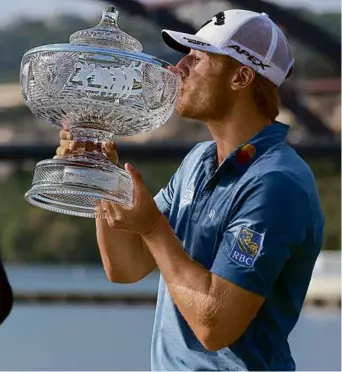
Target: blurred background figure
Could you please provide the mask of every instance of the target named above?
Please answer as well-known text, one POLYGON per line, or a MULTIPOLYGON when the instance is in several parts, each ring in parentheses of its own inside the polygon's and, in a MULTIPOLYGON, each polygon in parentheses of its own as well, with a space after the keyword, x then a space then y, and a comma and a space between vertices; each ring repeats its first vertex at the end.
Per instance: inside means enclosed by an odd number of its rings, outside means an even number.
POLYGON ((12 308, 13 304, 13 295, 11 287, 8 281, 8 279, 2 264, 1 259, 0 262, 0 324, 7 318, 12 308))
MULTIPOLYGON (((291 125, 288 141, 309 164, 315 174, 326 218, 324 249, 317 262, 302 316, 289 341, 299 370, 341 370, 341 280, 341 197, 340 137, 341 133, 341 12, 339 0, 286 0, 281 1, 242 0, 238 1, 214 0, 113 0, 109 2, 92 0, 30 0, 29 9, 27 0, 3 0, 1 4, 0 51, 0 250, 14 295, 15 305, 11 314, 0 327, 0 370, 40 369, 67 370, 77 369, 108 370, 148 370, 150 366, 150 347, 158 274, 154 273, 137 285, 115 285, 107 282, 96 246, 94 221, 52 213, 33 207, 25 202, 23 196, 31 184, 34 167, 37 161, 52 158, 59 141, 58 130, 40 121, 24 106, 19 84, 20 61, 25 51, 40 45, 67 42, 71 33, 97 24, 103 7, 109 4, 119 7, 122 29, 141 41, 145 52, 175 64, 181 56, 166 47, 161 39, 160 30, 166 28, 192 33, 210 17, 223 9, 240 8, 267 13, 283 29, 293 46, 296 63, 294 74, 281 90, 282 107, 278 120, 291 125)), ((182 119, 175 114, 164 126, 153 132, 130 138, 117 139, 120 162, 130 161, 140 169, 153 194, 163 187, 193 144, 211 138, 202 123, 182 119)), ((1 296, 0 313, 4 303, 1 296)))

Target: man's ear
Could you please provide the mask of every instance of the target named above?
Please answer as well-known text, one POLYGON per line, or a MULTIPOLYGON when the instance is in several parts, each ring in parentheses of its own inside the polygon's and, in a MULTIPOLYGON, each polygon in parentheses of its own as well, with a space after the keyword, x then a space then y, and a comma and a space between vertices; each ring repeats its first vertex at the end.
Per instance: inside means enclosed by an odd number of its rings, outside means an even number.
POLYGON ((236 91, 247 87, 254 81, 255 77, 255 71, 250 68, 246 66, 242 66, 237 68, 237 69, 232 77, 231 84, 231 89, 236 91))

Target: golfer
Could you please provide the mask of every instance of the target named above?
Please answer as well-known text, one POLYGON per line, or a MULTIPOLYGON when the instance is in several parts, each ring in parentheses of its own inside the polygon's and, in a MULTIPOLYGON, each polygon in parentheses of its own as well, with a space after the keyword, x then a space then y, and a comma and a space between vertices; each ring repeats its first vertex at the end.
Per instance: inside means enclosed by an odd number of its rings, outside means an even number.
MULTIPOLYGON (((106 202, 101 205, 108 218, 96 221, 97 238, 104 268, 110 281, 121 283, 136 283, 157 268, 161 272, 152 341, 152 371, 265 370, 295 370, 295 364, 288 344, 288 337, 299 317, 315 263, 321 249, 324 220, 314 178, 308 166, 286 142, 289 126, 276 121, 279 111, 278 88, 293 71, 294 60, 288 40, 267 14, 241 10, 228 10, 213 17, 194 35, 164 30, 161 35, 168 46, 185 54, 174 69, 182 78, 177 110, 182 117, 204 121, 214 140, 197 144, 186 157, 167 185, 153 198, 150 194, 139 171, 128 164, 124 165, 135 183, 134 206, 130 209, 106 202)), ((69 156, 78 147, 67 131, 62 131, 57 156, 69 156)), ((107 142, 104 148, 113 161, 117 161, 115 145, 107 142)))

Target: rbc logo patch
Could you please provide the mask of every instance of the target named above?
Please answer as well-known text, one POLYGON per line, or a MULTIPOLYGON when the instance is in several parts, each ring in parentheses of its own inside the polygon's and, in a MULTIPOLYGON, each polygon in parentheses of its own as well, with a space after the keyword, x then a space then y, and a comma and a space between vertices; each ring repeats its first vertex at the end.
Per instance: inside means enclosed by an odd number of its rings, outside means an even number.
POLYGON ((254 263, 262 244, 264 235, 256 232, 246 227, 241 227, 233 246, 230 254, 230 258, 237 264, 241 266, 252 267, 254 263))

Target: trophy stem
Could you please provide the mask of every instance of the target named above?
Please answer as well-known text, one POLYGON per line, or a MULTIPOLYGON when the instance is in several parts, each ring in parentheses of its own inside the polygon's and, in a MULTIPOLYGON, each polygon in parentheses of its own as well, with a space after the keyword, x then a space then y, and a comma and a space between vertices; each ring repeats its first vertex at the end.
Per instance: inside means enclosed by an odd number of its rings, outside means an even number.
POLYGON ((82 123, 81 125, 79 124, 76 126, 71 125, 68 130, 72 136, 74 141, 79 142, 86 142, 99 143, 108 142, 113 140, 114 136, 112 132, 101 129, 94 128, 94 122, 88 125, 82 123))
POLYGON ((109 165, 110 161, 107 157, 102 146, 105 142, 112 141, 114 136, 111 132, 101 129, 94 129, 94 124, 92 124, 92 128, 86 127, 88 126, 82 124, 82 126, 79 125, 75 126, 70 126, 69 131, 72 136, 73 140, 77 145, 71 156, 68 157, 68 159, 85 162, 96 163, 103 166, 107 163, 109 165))

